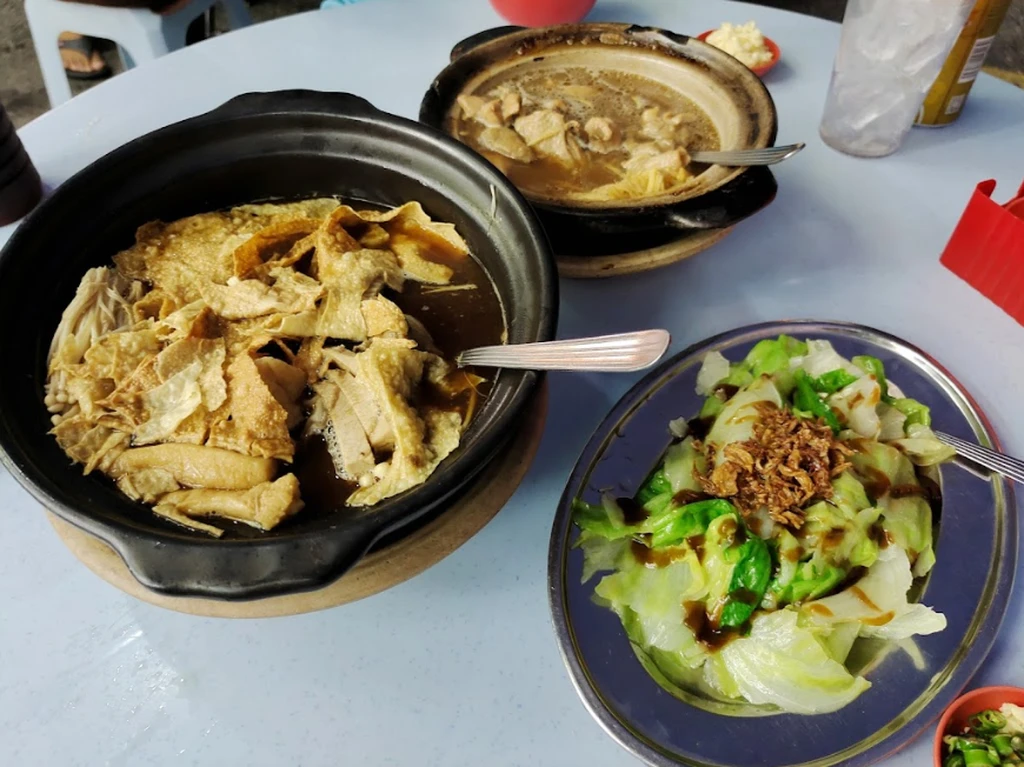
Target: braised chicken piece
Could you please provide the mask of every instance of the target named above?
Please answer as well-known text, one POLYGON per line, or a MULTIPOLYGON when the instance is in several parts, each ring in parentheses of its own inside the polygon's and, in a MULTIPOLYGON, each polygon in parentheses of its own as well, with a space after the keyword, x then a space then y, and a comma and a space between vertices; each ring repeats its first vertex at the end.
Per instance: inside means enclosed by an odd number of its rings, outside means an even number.
POLYGON ((511 91, 502 97, 501 104, 501 115, 504 121, 508 121, 518 115, 522 107, 522 101, 520 93, 516 91, 511 91))
POLYGON ((459 96, 459 102, 463 109, 466 116, 475 120, 488 127, 500 127, 504 121, 502 99, 495 98, 487 100, 474 96, 459 96))
POLYGON ((505 127, 487 128, 480 133, 479 140, 481 147, 513 160, 526 163, 532 162, 535 156, 533 151, 515 130, 505 127))
POLYGON ((530 148, 539 155, 556 161, 568 167, 579 164, 583 158, 582 151, 577 141, 568 135, 569 127, 562 113, 549 109, 540 109, 517 119, 514 126, 516 131, 530 148))
POLYGON ((597 141, 608 142, 612 141, 616 133, 615 127, 611 120, 605 117, 592 117, 585 124, 584 129, 587 136, 591 141, 597 141))
POLYGON ((628 160, 622 164, 627 171, 640 172, 655 170, 659 171, 680 172, 684 170, 689 161, 688 155, 678 148, 664 151, 659 151, 657 147, 649 144, 639 146, 632 152, 628 160))

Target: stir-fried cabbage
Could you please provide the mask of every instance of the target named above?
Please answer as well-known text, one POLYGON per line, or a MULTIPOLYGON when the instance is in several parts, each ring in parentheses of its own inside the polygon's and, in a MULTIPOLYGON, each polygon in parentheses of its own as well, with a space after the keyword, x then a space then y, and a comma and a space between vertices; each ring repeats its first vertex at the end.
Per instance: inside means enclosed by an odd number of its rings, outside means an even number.
POLYGON ((634 641, 646 647, 656 647, 668 652, 683 651, 691 655, 703 655, 695 638, 684 624, 680 602, 700 598, 707 592, 707 580, 694 552, 686 552, 682 557, 660 568, 649 568, 632 562, 619 571, 602 579, 595 591, 598 598, 603 600, 622 617, 630 613, 634 641))
POLYGON ((879 437, 881 429, 881 421, 878 411, 878 406, 881 401, 881 390, 878 382, 872 375, 865 375, 827 398, 826 402, 832 409, 836 410, 849 429, 855 431, 859 436, 874 439, 879 437))
POLYGON ((816 714, 836 711, 849 703, 871 686, 867 680, 851 674, 842 663, 832 657, 813 626, 799 626, 797 611, 784 609, 762 615, 753 621, 750 634, 725 645, 719 653, 720 666, 716 670, 716 681, 724 690, 733 685, 743 698, 754 704, 769 704, 789 713, 816 714), (729 684, 721 682, 724 675, 728 675, 729 684))
POLYGON ((863 376, 866 372, 838 354, 829 342, 820 340, 808 340, 807 345, 807 351, 805 355, 797 357, 791 360, 792 369, 801 369, 814 379, 835 370, 843 370, 858 377, 863 376))
POLYGON ((704 396, 711 394, 717 384, 725 380, 730 375, 730 362, 719 352, 710 352, 704 358, 696 380, 696 391, 699 395, 704 396))
POLYGON ((645 668, 664 686, 680 686, 717 699, 738 700, 800 714, 832 712, 846 705, 871 685, 844 665, 860 639, 899 641, 944 630, 946 619, 930 607, 908 601, 914 579, 925 575, 935 563, 932 506, 935 483, 925 477, 953 453, 933 435, 928 405, 908 398, 887 377, 882 360, 868 356, 845 359, 827 342, 782 336, 757 343, 742 361, 731 362, 716 351, 705 356, 696 388, 705 400, 699 415, 707 427, 692 435, 683 417, 672 422, 672 444, 632 497, 575 503, 575 520, 581 531, 577 544, 584 552, 584 581, 602 572, 594 597, 617 613, 645 668), (797 492, 812 483, 796 510, 772 507, 772 492, 797 492), (808 452, 787 438, 806 432, 808 452))
POLYGON ((907 594, 912 584, 913 578, 907 554, 897 546, 890 546, 880 552, 877 561, 856 584, 835 594, 812 603, 814 608, 805 610, 816 624, 826 625, 858 622, 860 636, 896 640, 935 633, 946 628, 946 618, 921 603, 908 603, 907 594))
POLYGON ((879 422, 879 432, 876 439, 882 442, 888 442, 904 437, 908 418, 904 413, 894 406, 887 403, 880 403, 877 407, 879 422))
POLYGON ((855 471, 871 485, 876 494, 874 502, 881 513, 881 524, 886 536, 907 554, 913 564, 915 575, 922 576, 928 572, 934 563, 932 532, 932 510, 911 460, 896 448, 879 442, 869 442, 851 457, 855 471))
POLYGON ((906 428, 906 436, 900 439, 893 440, 891 444, 903 451, 917 466, 931 466, 950 460, 955 454, 955 449, 940 441, 928 426, 918 423, 910 423, 906 428))
POLYGON ((697 473, 703 473, 705 469, 705 460, 703 454, 697 451, 694 446, 694 440, 689 437, 681 442, 671 445, 665 454, 663 471, 671 486, 672 493, 676 494, 683 490, 700 491, 700 485, 697 479, 697 473))

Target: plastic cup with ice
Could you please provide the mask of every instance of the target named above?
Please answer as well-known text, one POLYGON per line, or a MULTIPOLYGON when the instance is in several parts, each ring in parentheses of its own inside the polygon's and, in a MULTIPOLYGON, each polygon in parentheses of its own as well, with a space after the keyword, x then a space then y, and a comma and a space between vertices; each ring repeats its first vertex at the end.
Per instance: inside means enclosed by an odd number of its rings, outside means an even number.
POLYGON ((888 155, 898 149, 912 125, 926 93, 937 76, 973 5, 975 0, 849 0, 844 19, 841 38, 820 129, 823 140, 837 150, 854 155, 873 157, 888 155))

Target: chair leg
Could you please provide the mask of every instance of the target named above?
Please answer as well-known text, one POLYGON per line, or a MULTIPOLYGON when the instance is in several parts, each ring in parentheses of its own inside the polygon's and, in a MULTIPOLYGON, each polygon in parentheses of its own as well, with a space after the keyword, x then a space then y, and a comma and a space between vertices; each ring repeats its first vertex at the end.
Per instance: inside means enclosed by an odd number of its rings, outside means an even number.
POLYGON ((244 0, 219 0, 219 4, 223 7, 226 13, 229 29, 235 30, 252 25, 252 19, 247 6, 244 0))
POLYGON ((71 99, 72 93, 69 80, 63 64, 63 59, 60 53, 56 35, 54 35, 49 43, 50 54, 40 57, 40 66, 43 72, 44 83, 51 109, 71 99))
POLYGON ((187 46, 188 32, 191 23, 196 19, 189 19, 182 16, 172 16, 161 18, 161 34, 165 45, 168 51, 176 51, 187 46))
POLYGON ((129 68, 154 60, 184 45, 183 35, 179 43, 172 34, 170 42, 161 26, 145 27, 137 26, 130 30, 120 30, 118 44, 123 63, 129 68))
POLYGON ((187 25, 185 44, 188 46, 207 39, 212 36, 212 27, 211 16, 213 12, 213 5, 187 25))
POLYGON ((58 44, 59 30, 52 30, 49 26, 31 12, 31 4, 27 4, 26 9, 31 36, 44 81, 45 89, 52 109, 71 99, 72 93, 64 67, 58 44))
POLYGON ((130 54, 122 45, 116 44, 118 56, 122 66, 122 70, 126 71, 134 67, 135 63, 130 54))

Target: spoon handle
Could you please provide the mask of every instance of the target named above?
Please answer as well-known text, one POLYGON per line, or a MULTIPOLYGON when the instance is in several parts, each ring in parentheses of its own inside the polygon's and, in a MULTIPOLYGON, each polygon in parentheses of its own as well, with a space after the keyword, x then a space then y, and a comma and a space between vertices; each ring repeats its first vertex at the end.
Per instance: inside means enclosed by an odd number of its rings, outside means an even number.
POLYGON ((959 455, 1000 474, 1019 483, 1024 484, 1024 461, 1013 457, 941 432, 935 432, 936 437, 941 441, 954 448, 959 455))
POLYGON ((558 341, 482 347, 461 352, 455 359, 459 367, 471 366, 540 370, 565 370, 607 372, 628 372, 641 370, 651 366, 663 356, 671 339, 667 330, 660 329, 558 341))
POLYGON ((691 160, 695 162, 717 164, 727 166, 755 166, 775 164, 791 157, 803 149, 805 145, 804 143, 790 145, 757 149, 716 151, 699 151, 691 153, 691 160))

